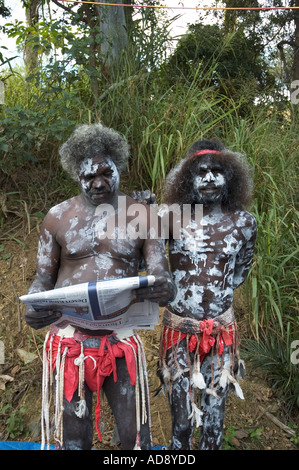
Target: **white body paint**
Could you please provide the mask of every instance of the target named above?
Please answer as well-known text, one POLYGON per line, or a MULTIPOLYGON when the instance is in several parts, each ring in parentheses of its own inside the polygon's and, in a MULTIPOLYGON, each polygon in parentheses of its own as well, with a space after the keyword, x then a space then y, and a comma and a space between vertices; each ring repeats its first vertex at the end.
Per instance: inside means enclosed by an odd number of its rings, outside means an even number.
POLYGON ((255 233, 252 216, 244 210, 231 214, 211 214, 203 218, 203 240, 189 239, 173 240, 170 244, 170 260, 175 281, 178 287, 178 294, 170 309, 175 313, 182 316, 191 316, 199 319, 212 318, 224 312, 232 304, 234 290, 245 280, 253 254, 253 243, 251 239, 255 233))

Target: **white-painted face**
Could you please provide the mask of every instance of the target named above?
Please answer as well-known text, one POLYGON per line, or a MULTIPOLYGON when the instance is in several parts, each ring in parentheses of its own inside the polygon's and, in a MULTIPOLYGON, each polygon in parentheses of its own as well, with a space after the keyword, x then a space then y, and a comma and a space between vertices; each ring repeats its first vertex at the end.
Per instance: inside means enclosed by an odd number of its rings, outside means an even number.
POLYGON ((225 175, 224 177, 222 166, 213 160, 214 157, 208 156, 201 159, 196 170, 196 175, 193 182, 193 188, 196 196, 197 202, 206 205, 210 205, 220 201, 222 199, 226 184, 225 175))
POLYGON ((79 179, 81 185, 82 191, 87 197, 93 205, 97 205, 110 202, 115 195, 119 187, 120 175, 114 163, 110 158, 102 157, 96 157, 94 158, 87 158, 83 160, 80 166, 79 179))

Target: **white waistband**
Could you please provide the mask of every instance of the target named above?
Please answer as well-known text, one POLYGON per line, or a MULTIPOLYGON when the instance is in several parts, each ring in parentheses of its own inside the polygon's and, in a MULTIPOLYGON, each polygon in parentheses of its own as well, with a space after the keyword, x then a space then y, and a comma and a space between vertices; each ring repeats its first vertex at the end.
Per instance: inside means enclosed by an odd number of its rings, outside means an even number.
MULTIPOLYGON (((74 337, 76 330, 73 326, 69 325, 67 327, 63 329, 59 329, 56 334, 58 336, 66 338, 70 338, 74 337)), ((121 329, 114 331, 114 332, 118 340, 122 340, 129 337, 134 335, 134 330, 130 329, 121 329)))

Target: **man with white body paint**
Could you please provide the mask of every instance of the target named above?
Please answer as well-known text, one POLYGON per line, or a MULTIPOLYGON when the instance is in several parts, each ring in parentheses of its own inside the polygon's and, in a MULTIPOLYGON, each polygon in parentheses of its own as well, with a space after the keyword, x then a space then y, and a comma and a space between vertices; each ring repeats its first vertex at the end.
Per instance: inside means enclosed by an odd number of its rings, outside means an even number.
MULTIPOLYGON (((148 236, 151 207, 141 204, 139 222, 140 236, 130 236, 129 226, 136 215, 127 216, 132 206, 136 207, 136 201, 119 192, 119 176, 127 163, 129 151, 126 141, 120 134, 99 124, 79 126, 60 149, 62 167, 80 184, 82 193, 53 207, 46 216, 41 228, 35 279, 29 289, 31 293, 88 282, 134 276, 138 275, 139 262, 143 259, 147 273, 155 276, 155 286, 143 288, 138 295, 164 306, 174 297, 175 288, 170 276, 163 241, 148 236), (113 217, 115 233, 105 234, 106 226, 113 226, 108 220, 113 217), (119 229, 117 222, 120 217, 127 225, 119 229), (122 197, 122 207, 118 206, 118 199, 122 197)), ((55 415, 56 424, 55 437, 60 448, 71 450, 91 449, 92 443, 92 392, 97 392, 96 423, 99 436, 100 400, 100 388, 104 391, 115 418, 122 449, 140 448, 151 449, 149 405, 146 387, 146 368, 142 346, 139 336, 132 330, 128 331, 86 330, 70 326, 60 330, 53 324, 61 314, 54 312, 37 312, 27 309, 25 316, 27 323, 36 330, 51 324, 49 335, 45 343, 45 356, 49 363, 49 375, 54 374, 56 382, 55 415)), ((46 405, 45 421, 49 422, 46 405)))
POLYGON ((191 449, 192 425, 202 426, 198 449, 212 450, 221 449, 226 396, 231 386, 240 398, 244 398, 237 380, 238 374, 234 369, 235 358, 241 374, 244 365, 238 356, 238 339, 232 303, 234 290, 245 281, 252 261, 256 236, 256 222, 254 217, 244 209, 250 203, 252 190, 250 171, 243 157, 228 150, 218 141, 196 141, 185 157, 168 175, 163 202, 169 204, 180 203, 183 213, 186 203, 194 208, 197 203, 203 205, 203 214, 201 226, 191 220, 190 225, 193 229, 193 236, 184 231, 179 239, 172 236, 170 227, 169 254, 171 268, 178 291, 176 298, 165 310, 160 352, 159 374, 168 391, 172 416, 172 450, 191 449), (200 404, 196 402, 194 393, 196 388, 200 389, 200 404))

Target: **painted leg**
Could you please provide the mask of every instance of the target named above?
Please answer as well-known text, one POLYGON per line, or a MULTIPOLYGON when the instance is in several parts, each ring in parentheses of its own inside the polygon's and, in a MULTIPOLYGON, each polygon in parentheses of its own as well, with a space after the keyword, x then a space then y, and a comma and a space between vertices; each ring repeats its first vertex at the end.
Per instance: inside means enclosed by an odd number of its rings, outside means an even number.
POLYGON ((189 417, 191 413, 191 403, 189 390, 190 386, 190 380, 188 376, 182 375, 172 386, 172 392, 170 398, 170 405, 172 417, 172 437, 171 450, 191 450, 192 446, 191 440, 193 428, 189 417))
MULTIPOLYGON (((174 382, 172 385, 169 397, 172 419, 172 437, 171 450, 191 450, 192 448, 191 438, 192 438, 193 427, 189 418, 191 411, 190 382, 189 372, 183 372, 174 382)), ((186 341, 182 340, 177 350, 177 354, 176 358, 182 371, 188 367, 187 362, 186 345, 186 341)), ((173 360, 170 349, 166 359, 168 367, 170 368, 173 360)), ((173 377, 177 372, 177 366, 173 365, 173 377)))
POLYGON ((75 413, 79 397, 76 391, 72 399, 69 403, 64 397, 63 430, 63 446, 65 450, 90 450, 92 446, 93 432, 92 409, 92 394, 89 389, 85 385, 85 396, 87 408, 85 416, 79 419, 75 413))
MULTIPOLYGON (((136 441, 136 434, 137 430, 136 423, 136 410, 135 387, 131 385, 126 363, 125 358, 116 359, 117 369, 117 382, 114 382, 113 375, 106 378, 103 386, 103 390, 107 398, 109 404, 114 415, 122 448, 125 450, 129 450, 134 448, 136 441)), ((146 403, 147 409, 147 414, 148 418, 146 423, 141 425, 141 448, 145 450, 151 450, 151 438, 149 424, 149 410, 148 403, 146 403)))
MULTIPOLYGON (((223 389, 217 387, 220 377, 220 372, 217 363, 217 359, 214 355, 213 364, 214 362, 214 388, 219 398, 209 394, 204 390, 202 391, 201 398, 201 409, 203 412, 203 421, 202 432, 199 441, 199 450, 220 450, 222 445, 223 426, 225 415, 225 405, 228 392, 228 385, 223 389)), ((208 388, 211 384, 211 356, 209 353, 205 358, 201 366, 201 370, 208 388)), ((226 349, 223 354, 225 354, 224 358, 223 369, 228 365, 230 360, 228 351, 226 349)))

